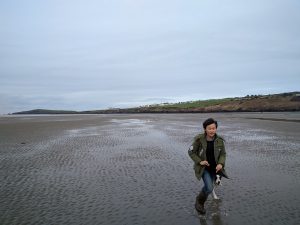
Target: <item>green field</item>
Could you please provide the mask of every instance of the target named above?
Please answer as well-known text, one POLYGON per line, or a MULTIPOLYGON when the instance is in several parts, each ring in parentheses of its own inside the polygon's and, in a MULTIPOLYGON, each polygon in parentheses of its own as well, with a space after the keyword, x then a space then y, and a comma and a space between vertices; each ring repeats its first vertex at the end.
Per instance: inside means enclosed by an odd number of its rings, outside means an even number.
POLYGON ((225 98, 223 99, 217 99, 203 100, 186 102, 172 103, 166 103, 158 105, 150 105, 149 107, 153 108, 172 109, 189 109, 206 107, 221 104, 230 101, 234 100, 234 98, 225 98))

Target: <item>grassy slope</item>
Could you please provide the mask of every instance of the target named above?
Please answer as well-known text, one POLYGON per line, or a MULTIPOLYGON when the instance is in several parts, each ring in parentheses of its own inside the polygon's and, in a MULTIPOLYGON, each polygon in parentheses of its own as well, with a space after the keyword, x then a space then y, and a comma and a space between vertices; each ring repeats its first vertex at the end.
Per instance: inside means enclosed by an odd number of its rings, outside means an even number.
POLYGON ((168 109, 173 109, 171 108, 178 109, 186 109, 201 108, 216 105, 222 104, 226 102, 231 101, 234 99, 232 98, 226 98, 222 99, 218 99, 202 100, 186 102, 182 102, 170 104, 160 105, 153 105, 149 107, 152 107, 168 109))
POLYGON ((241 97, 218 99, 214 99, 199 101, 181 102, 183 103, 166 104, 168 103, 158 105, 158 104, 145 107, 140 107, 141 111, 169 111, 171 112, 177 110, 181 112, 187 111, 192 112, 215 112, 238 111, 299 111, 300 107, 299 92, 293 92, 289 93, 285 93, 272 95, 256 95, 241 97))
POLYGON ((44 110, 40 109, 22 112, 14 113, 15 114, 84 114, 118 113, 151 113, 160 112, 165 113, 170 112, 174 113, 179 112, 235 112, 245 111, 243 112, 277 111, 300 111, 300 92, 292 92, 288 93, 285 93, 269 95, 255 95, 242 97, 215 99, 194 101, 174 103, 167 103, 136 107, 136 108, 115 109, 99 110, 83 111, 79 112, 75 111, 53 110, 44 110))

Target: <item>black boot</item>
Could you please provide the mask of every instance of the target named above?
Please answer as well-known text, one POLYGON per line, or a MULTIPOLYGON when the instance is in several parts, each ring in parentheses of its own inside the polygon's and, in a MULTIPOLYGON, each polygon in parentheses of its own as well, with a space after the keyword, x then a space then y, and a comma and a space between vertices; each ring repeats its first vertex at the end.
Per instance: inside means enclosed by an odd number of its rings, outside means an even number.
POLYGON ((205 214, 206 212, 205 207, 204 209, 204 204, 207 199, 208 196, 207 196, 202 190, 196 198, 195 209, 201 214, 205 214))

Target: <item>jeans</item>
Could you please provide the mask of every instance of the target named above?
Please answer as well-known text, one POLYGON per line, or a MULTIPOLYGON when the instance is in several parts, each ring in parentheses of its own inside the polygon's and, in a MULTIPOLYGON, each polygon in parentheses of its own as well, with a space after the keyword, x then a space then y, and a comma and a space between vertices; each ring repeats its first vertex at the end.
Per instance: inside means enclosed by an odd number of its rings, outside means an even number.
POLYGON ((215 178, 215 174, 210 173, 210 172, 205 169, 203 173, 202 178, 204 182, 204 187, 203 185, 202 191, 207 195, 209 195, 213 190, 213 185, 215 178))

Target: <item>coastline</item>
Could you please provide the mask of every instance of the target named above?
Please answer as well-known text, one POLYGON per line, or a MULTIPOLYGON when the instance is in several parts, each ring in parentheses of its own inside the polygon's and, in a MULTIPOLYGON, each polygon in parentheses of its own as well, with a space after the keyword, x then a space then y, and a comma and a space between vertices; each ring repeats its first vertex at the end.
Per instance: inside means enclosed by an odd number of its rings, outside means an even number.
POLYGON ((120 114, 137 113, 135 114, 144 113, 213 113, 250 112, 277 112, 296 111, 300 111, 300 92, 288 92, 290 93, 285 93, 269 95, 254 95, 242 97, 229 98, 205 100, 194 101, 174 103, 168 103, 149 105, 130 108, 115 108, 99 110, 80 111, 60 110, 38 109, 12 113, 13 114, 120 114))
POLYGON ((300 173, 296 157, 299 152, 300 143, 299 139, 300 127, 289 121, 281 121, 273 120, 285 118, 292 120, 300 118, 300 113, 271 113, 161 114, 76 115, 22 116, 0 118, 0 163, 3 174, 1 184, 2 191, 0 195, 2 202, 0 209, 4 213, 0 215, 0 223, 4 225, 13 224, 104 224, 108 225, 127 224, 212 224, 270 224, 279 225, 284 223, 295 224, 299 221, 299 202, 298 193, 299 185, 295 177, 299 177, 300 173), (216 118, 220 126, 218 132, 225 138, 227 153, 226 170, 231 179, 223 179, 223 185, 215 191, 222 201, 215 201, 210 197, 207 202, 207 215, 199 218, 193 210, 195 198, 202 185, 193 175, 193 163, 186 152, 194 136, 201 131, 201 122, 209 116, 216 118), (254 114, 271 120, 248 119, 254 114))

